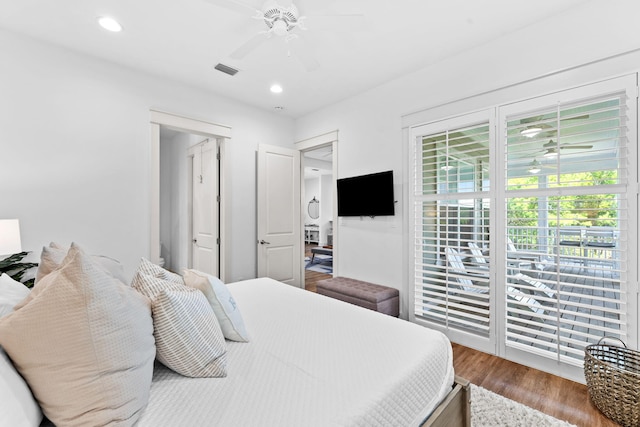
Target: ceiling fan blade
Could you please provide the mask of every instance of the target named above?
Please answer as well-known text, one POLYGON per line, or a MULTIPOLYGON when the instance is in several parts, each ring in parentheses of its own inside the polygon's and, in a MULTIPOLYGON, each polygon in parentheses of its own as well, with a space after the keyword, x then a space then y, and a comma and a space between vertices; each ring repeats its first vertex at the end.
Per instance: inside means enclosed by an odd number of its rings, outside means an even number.
POLYGON ((319 64, 310 48, 301 36, 296 38, 289 41, 291 51, 302 64, 308 72, 314 71, 320 68, 320 64, 319 64))
POLYGON ((582 114, 584 115, 566 117, 559 120, 564 121, 581 120, 585 120, 589 118, 591 116, 588 114, 582 114))
POLYGON ((593 148, 593 145, 562 145, 558 148, 563 149, 589 149, 593 148))
POLYGON ((248 11, 261 13, 260 7, 253 4, 238 0, 203 0, 209 3, 223 8, 228 9, 241 14, 246 15, 248 11))
POLYGON ((333 31, 337 32, 344 31, 365 31, 369 28, 368 23, 363 14, 346 14, 342 15, 334 14, 316 14, 312 15, 307 15, 304 20, 304 26, 312 30, 329 31, 333 31))
POLYGON ((230 57, 234 59, 242 59, 253 50, 255 49, 263 43, 269 38, 269 34, 259 33, 254 36, 233 52, 230 57))

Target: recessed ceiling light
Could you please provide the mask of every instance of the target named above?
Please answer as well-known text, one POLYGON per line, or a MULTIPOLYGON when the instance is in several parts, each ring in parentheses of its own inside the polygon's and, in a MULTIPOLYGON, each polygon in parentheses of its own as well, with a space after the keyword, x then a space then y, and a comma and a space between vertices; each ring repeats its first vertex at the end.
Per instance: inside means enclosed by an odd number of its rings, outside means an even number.
POLYGON ((273 93, 282 93, 283 91, 283 87, 278 84, 274 84, 270 87, 270 91, 273 93))
POLYGON ((110 17, 103 16, 98 18, 98 23, 105 29, 109 31, 116 32, 120 32, 123 28, 120 23, 119 23, 114 19, 110 17))

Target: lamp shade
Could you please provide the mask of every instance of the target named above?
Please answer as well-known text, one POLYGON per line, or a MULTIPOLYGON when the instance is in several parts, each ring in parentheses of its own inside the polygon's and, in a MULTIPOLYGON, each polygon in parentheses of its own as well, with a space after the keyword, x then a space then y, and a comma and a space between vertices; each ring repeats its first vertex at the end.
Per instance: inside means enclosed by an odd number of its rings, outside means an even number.
POLYGON ((7 219, 5 220, 0 220, 0 255, 8 255, 21 252, 21 244, 19 224, 19 219, 7 219))

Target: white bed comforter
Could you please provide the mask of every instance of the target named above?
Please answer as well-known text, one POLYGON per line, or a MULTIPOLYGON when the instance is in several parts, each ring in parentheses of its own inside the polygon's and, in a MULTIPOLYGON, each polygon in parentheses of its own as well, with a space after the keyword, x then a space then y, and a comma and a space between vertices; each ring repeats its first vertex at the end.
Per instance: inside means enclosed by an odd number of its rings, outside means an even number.
POLYGON ((158 364, 154 373, 150 401, 139 422, 139 426, 399 426, 417 425, 426 418, 448 392, 453 382, 452 350, 448 339, 439 332, 326 297, 298 289, 267 278, 261 278, 228 285, 240 309, 251 338, 249 343, 228 342, 228 374, 227 378, 197 379, 183 377, 158 364))

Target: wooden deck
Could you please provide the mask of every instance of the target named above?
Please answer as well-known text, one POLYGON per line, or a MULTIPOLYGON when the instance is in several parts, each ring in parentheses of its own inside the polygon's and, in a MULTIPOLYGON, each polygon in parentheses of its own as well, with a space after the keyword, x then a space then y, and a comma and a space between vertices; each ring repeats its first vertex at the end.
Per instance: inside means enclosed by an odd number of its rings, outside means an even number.
MULTIPOLYGON (((538 291, 531 293, 531 297, 536 299, 545 310, 543 314, 554 318, 550 320, 544 320, 537 328, 530 324, 526 325, 528 332, 519 331, 521 339, 510 337, 510 341, 530 345, 553 352, 557 351, 557 339, 548 335, 558 335, 556 316, 560 315, 560 335, 569 350, 561 354, 577 359, 583 359, 582 352, 586 344, 596 344, 587 337, 620 336, 619 314, 620 308, 620 289, 621 285, 619 271, 613 268, 614 264, 571 262, 564 261, 560 264, 551 264, 546 266, 544 270, 538 273, 534 279, 545 284, 553 293, 552 298, 538 291), (549 342, 548 347, 542 343, 549 342)), ((524 322, 518 322, 516 316, 508 316, 515 325, 525 326, 524 322)))

